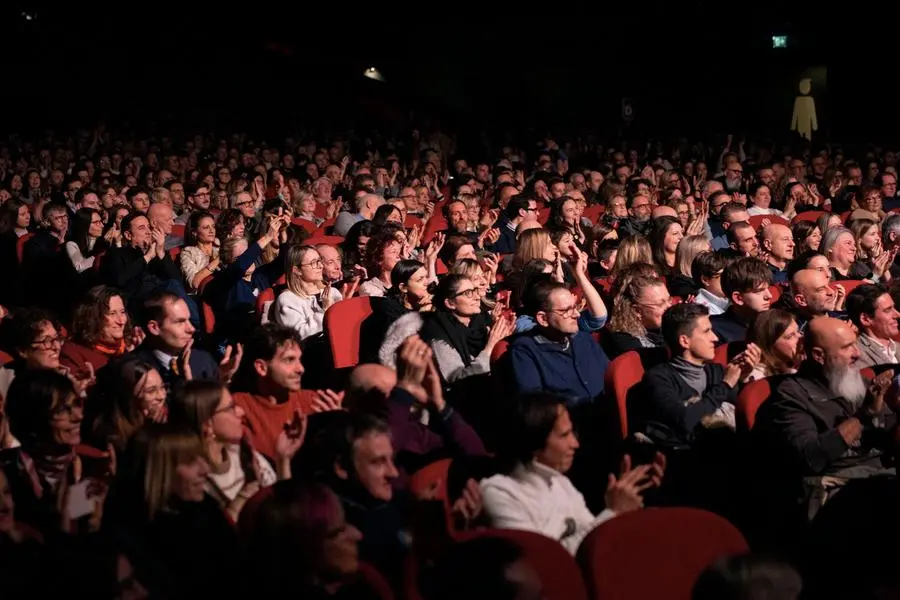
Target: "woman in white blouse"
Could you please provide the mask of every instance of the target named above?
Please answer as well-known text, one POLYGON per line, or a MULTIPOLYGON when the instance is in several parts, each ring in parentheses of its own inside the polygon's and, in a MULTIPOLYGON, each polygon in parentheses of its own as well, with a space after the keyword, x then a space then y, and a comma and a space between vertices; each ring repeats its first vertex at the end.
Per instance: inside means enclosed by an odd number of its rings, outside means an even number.
POLYGON ((321 332, 323 328, 324 313, 331 305, 343 299, 341 293, 323 281, 323 260, 313 246, 293 246, 286 252, 285 267, 287 289, 278 296, 272 309, 272 319, 277 323, 297 330, 301 338, 305 339, 321 332))
POLYGON ((204 211, 199 211, 191 214, 185 236, 185 244, 179 256, 183 276, 189 291, 196 291, 203 280, 215 273, 219 265, 219 246, 216 237, 216 222, 212 214, 204 211))
POLYGON ((93 267, 96 255, 109 246, 110 242, 118 236, 118 229, 112 227, 104 237, 103 232, 104 223, 100 212, 92 208, 82 208, 76 211, 70 239, 65 245, 66 252, 77 272, 81 273, 93 267), (98 240, 102 240, 98 245, 98 240))
POLYGON ((508 422, 508 436, 498 456, 507 467, 506 474, 495 475, 479 482, 484 508, 494 527, 532 531, 557 540, 572 554, 576 553, 581 542, 594 527, 622 513, 640 509, 643 505, 642 492, 660 483, 665 467, 665 457, 659 453, 653 465, 642 465, 632 469, 629 457, 625 455, 619 479, 610 473, 605 498, 606 509, 596 516, 588 509, 582 495, 565 475, 571 466, 579 444, 564 400, 547 393, 523 394, 517 401, 517 406, 508 422))
POLYGON ((298 413, 293 423, 287 424, 276 443, 276 466, 274 470, 265 457, 253 449, 244 434, 243 411, 235 402, 229 390, 218 382, 198 380, 189 381, 172 395, 169 406, 168 424, 175 428, 182 428, 197 434, 203 441, 210 468, 205 487, 207 493, 216 498, 232 519, 236 522, 246 501, 262 487, 269 487, 278 480, 289 479, 291 475, 290 461, 303 443, 303 418, 298 413))

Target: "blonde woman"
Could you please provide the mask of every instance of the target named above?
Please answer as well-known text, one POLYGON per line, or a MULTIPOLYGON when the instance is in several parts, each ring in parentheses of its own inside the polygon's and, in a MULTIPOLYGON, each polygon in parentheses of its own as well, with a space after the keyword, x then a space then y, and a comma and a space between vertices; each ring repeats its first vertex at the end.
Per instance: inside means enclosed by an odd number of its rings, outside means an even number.
POLYGON ((554 278, 563 283, 564 277, 558 249, 553 243, 549 232, 541 227, 524 231, 517 237, 516 250, 512 262, 513 270, 518 270, 533 260, 538 259, 546 260, 554 265, 554 278))
POLYGON ((699 286, 693 279, 691 271, 693 260, 699 253, 712 250, 708 238, 704 235, 691 235, 683 238, 679 243, 676 252, 675 268, 668 285, 670 294, 683 298, 690 296, 696 293, 699 286))
POLYGON ((277 323, 297 330, 302 340, 322 332, 325 311, 335 303, 343 299, 341 293, 324 282, 323 277, 324 263, 315 248, 311 246, 293 246, 287 252, 285 258, 285 268, 287 287, 277 298, 271 310, 272 319, 277 323))
MULTIPOLYGON (((449 273, 462 275, 470 279, 475 284, 483 307, 489 311, 494 307, 495 301, 489 295, 490 285, 489 280, 490 272, 486 273, 478 261, 471 259, 463 259, 454 264, 449 273)), ((496 259, 491 257, 493 264, 496 264, 496 259)))
POLYGON ((631 265, 640 263, 647 264, 653 264, 653 258, 651 246, 645 237, 638 235, 631 236, 620 242, 617 253, 616 260, 610 273, 610 279, 615 280, 619 275, 623 271, 631 265))
POLYGON ((323 223, 324 219, 315 215, 315 211, 317 203, 316 198, 313 194, 302 189, 293 199, 293 208, 296 218, 303 219, 311 222, 317 227, 323 223))

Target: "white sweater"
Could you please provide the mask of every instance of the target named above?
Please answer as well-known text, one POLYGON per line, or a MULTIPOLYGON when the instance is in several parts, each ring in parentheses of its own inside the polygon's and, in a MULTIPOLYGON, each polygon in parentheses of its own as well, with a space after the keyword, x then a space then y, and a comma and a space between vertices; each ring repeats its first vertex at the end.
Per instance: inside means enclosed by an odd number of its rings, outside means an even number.
POLYGON ((539 533, 560 542, 574 556, 582 540, 598 525, 614 517, 616 513, 608 508, 595 517, 588 509, 582 495, 565 475, 547 466, 533 462, 524 466, 519 464, 510 475, 497 475, 481 480, 480 485, 484 509, 495 528, 524 530, 539 533))
MULTIPOLYGON (((317 334, 323 330, 324 311, 319 303, 318 298, 313 296, 301 297, 289 290, 285 290, 278 296, 272 309, 272 318, 277 323, 294 329, 298 331, 302 340, 317 334)), ((342 300, 342 294, 332 287, 331 292, 332 304, 342 300)))

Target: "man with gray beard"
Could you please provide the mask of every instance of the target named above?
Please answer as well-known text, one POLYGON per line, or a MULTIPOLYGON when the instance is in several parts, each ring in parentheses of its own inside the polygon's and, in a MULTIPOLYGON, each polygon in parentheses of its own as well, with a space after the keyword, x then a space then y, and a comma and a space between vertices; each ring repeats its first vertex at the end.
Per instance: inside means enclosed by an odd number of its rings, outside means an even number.
MULTIPOLYGON (((869 382, 864 379, 857 364, 860 356, 856 332, 848 323, 829 317, 816 317, 809 323, 804 340, 807 357, 796 374, 772 382, 772 394, 759 409, 752 432, 755 452, 761 459, 758 464, 770 490, 793 494, 794 502, 807 507, 816 500, 811 496, 823 490, 821 477, 841 485, 848 480, 893 474, 894 470, 885 467, 882 460, 888 441, 888 432, 895 425, 896 416, 885 404, 894 371, 885 371, 869 382)), ((889 398, 887 403, 893 405, 894 398, 889 398)), ((893 388, 890 396, 897 395, 893 388)))

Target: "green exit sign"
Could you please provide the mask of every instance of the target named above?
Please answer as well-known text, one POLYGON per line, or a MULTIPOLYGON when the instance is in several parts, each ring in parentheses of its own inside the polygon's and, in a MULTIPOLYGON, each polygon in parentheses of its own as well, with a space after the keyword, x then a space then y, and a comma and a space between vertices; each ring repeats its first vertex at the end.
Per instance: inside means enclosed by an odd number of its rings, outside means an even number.
POLYGON ((787 48, 787 36, 783 35, 772 35, 772 48, 787 48))

